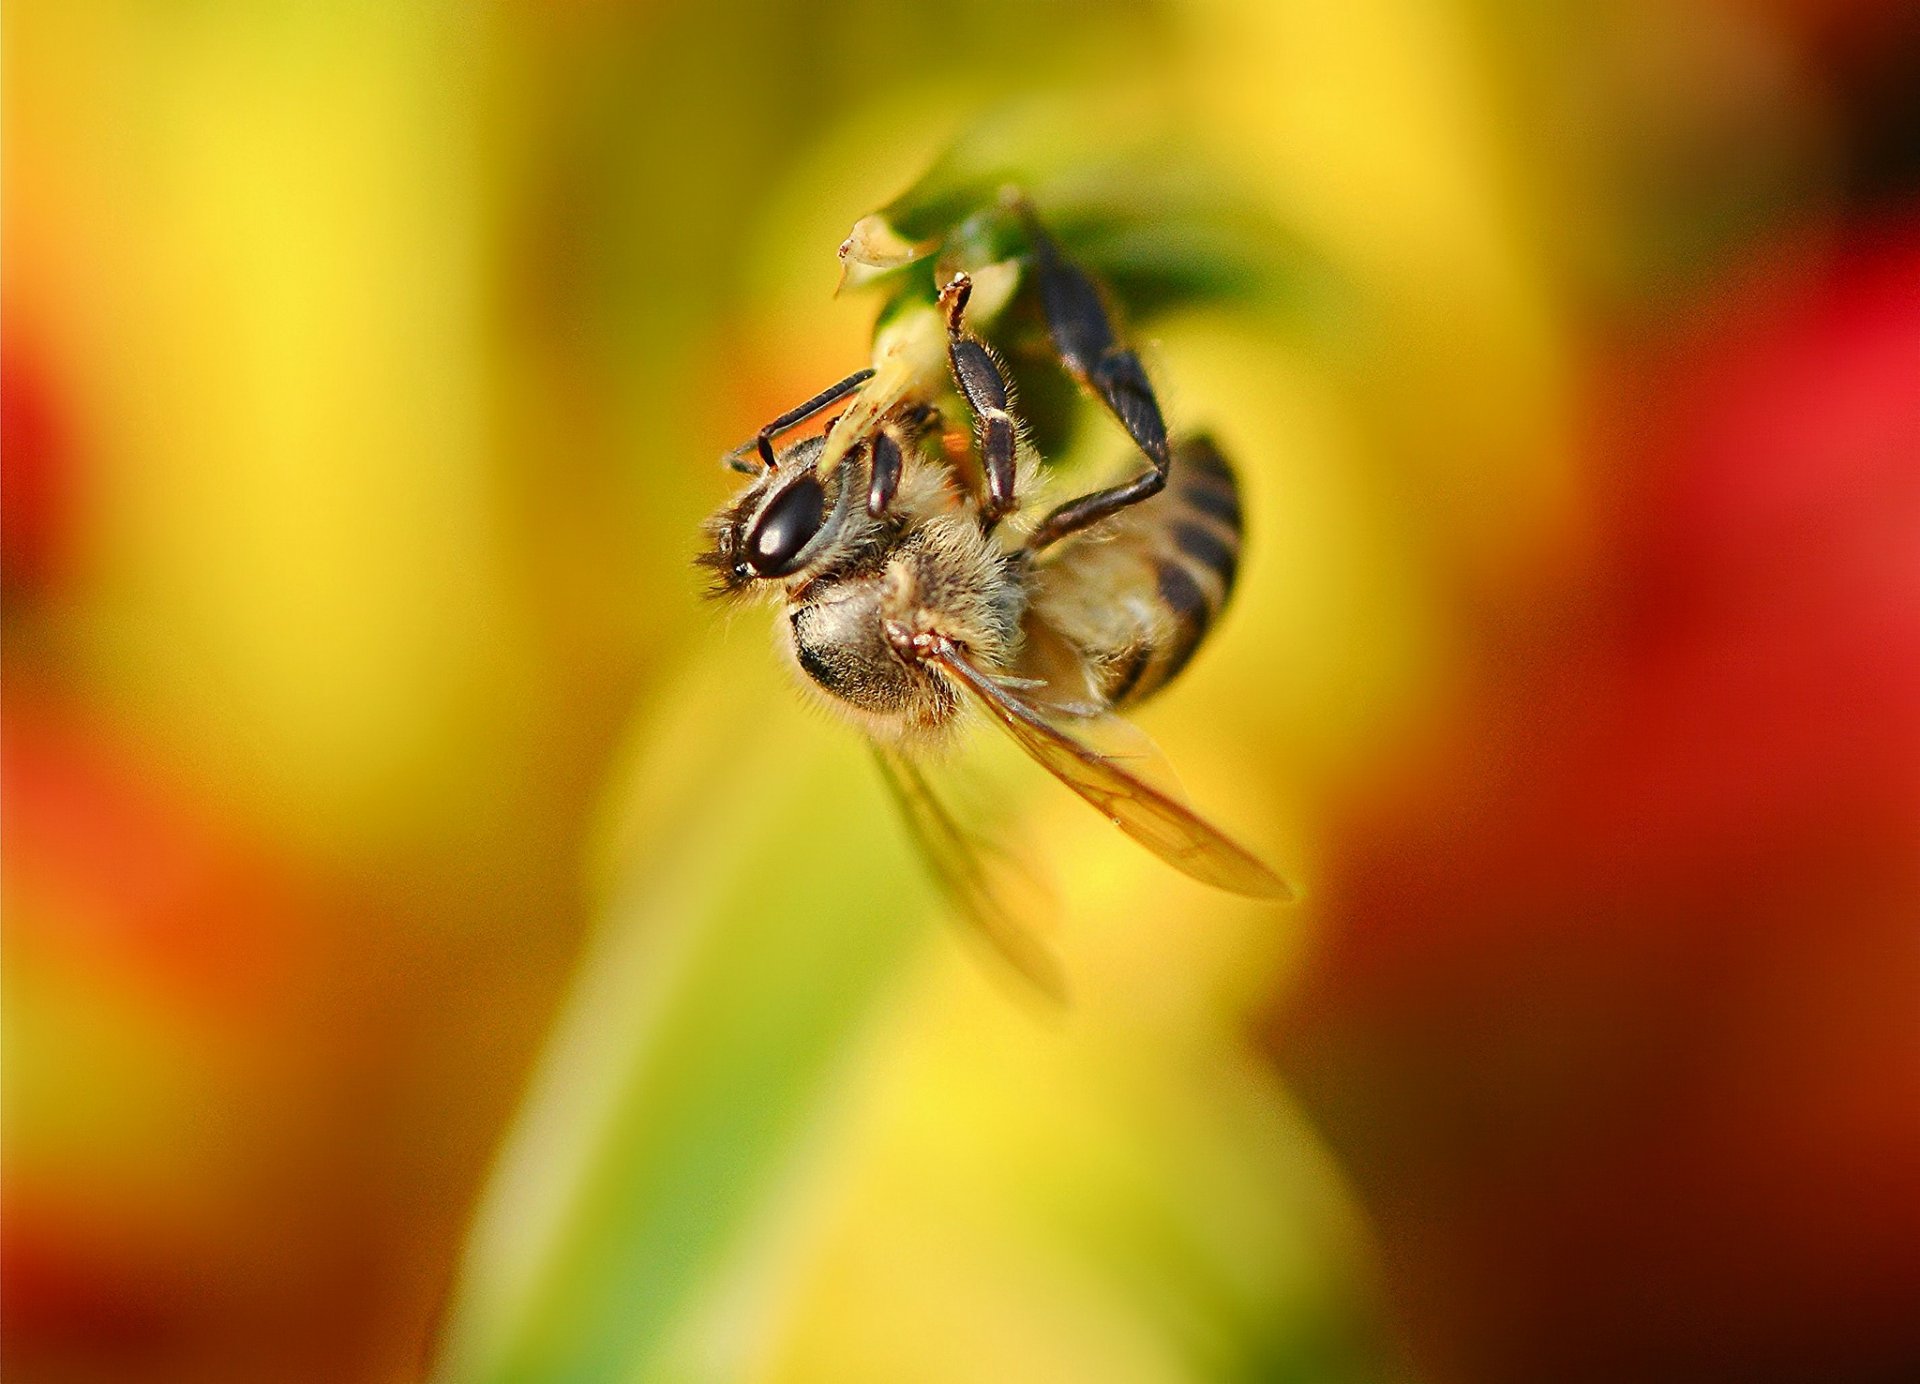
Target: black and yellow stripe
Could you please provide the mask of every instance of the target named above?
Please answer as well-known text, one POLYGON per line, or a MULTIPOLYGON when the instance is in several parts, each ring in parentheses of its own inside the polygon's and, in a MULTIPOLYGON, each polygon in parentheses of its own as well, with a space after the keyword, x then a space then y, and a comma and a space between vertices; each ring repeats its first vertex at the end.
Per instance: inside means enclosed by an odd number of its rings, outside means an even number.
POLYGON ((1236 580, 1242 536, 1242 512, 1236 478, 1212 440, 1198 436, 1181 442, 1174 449, 1168 489, 1136 510, 1137 540, 1144 544, 1155 582, 1153 595, 1166 617, 1156 637, 1134 645, 1111 660, 1105 689, 1109 705, 1117 708, 1140 702, 1172 681, 1186 666, 1229 601, 1236 580))

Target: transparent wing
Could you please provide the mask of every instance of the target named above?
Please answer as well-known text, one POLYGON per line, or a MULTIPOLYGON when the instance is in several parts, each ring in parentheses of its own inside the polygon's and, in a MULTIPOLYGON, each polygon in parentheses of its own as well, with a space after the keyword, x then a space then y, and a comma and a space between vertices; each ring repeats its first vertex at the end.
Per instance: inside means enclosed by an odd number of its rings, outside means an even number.
POLYGON ((1022 924, 1003 862, 992 859, 992 852, 968 834, 943 806, 914 762, 888 747, 873 746, 882 775, 934 877, 964 919, 1016 971, 1047 999, 1063 1005, 1068 995, 1059 959, 1022 924))
POLYGON ((1041 713, 968 662, 958 650, 946 645, 936 650, 932 657, 961 683, 1029 755, 1104 814, 1121 830, 1175 868, 1203 883, 1251 897, 1291 899, 1293 890, 1265 864, 1172 797, 1047 721, 1041 713))

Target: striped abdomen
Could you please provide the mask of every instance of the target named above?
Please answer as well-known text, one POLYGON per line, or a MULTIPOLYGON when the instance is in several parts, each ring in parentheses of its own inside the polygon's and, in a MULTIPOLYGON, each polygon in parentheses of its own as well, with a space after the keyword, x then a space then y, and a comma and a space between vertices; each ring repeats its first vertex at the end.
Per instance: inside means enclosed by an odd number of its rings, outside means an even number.
POLYGON ((1079 538, 1068 540, 1042 573, 1034 598, 1034 614, 1084 655, 1089 689, 1102 704, 1117 709, 1139 703, 1166 685, 1184 669, 1224 609, 1235 583, 1242 532, 1242 517, 1237 484, 1231 468, 1210 439, 1201 436, 1180 442, 1174 449, 1167 488, 1079 538))

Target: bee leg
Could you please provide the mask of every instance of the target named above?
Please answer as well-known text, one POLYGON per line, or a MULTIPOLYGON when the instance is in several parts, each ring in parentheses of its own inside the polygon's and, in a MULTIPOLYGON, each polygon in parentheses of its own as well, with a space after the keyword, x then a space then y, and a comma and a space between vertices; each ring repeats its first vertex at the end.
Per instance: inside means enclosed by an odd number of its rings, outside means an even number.
POLYGON ((928 433, 941 425, 939 411, 926 402, 916 402, 897 411, 879 425, 870 444, 869 486, 867 500, 867 512, 871 518, 880 519, 890 507, 899 486, 904 468, 904 459, 910 450, 917 448, 928 433))
POLYGON ((884 426, 874 434, 871 446, 870 480, 867 501, 867 511, 870 517, 878 519, 887 511, 898 488, 903 467, 903 452, 900 442, 891 427, 884 426))
POLYGON ((970 277, 957 273, 941 292, 940 301, 947 314, 950 366, 955 382, 975 415, 975 437, 987 489, 981 517, 990 525, 1014 508, 1017 429, 1011 410, 1010 394, 1002 369, 984 343, 966 331, 962 317, 973 286, 970 277))
POLYGON ((1068 373, 1094 394, 1159 470, 1166 470, 1169 450, 1167 429, 1154 392, 1137 354, 1121 342, 1100 291, 1092 277, 1065 257, 1026 199, 1014 192, 1009 199, 1022 220, 1032 251, 1034 270, 1053 345, 1068 373))
POLYGON ((803 422, 847 395, 871 378, 875 372, 872 368, 857 371, 779 416, 761 428, 753 440, 734 449, 726 458, 727 464, 737 470, 752 471, 747 458, 756 451, 765 469, 773 470, 778 467, 772 441, 779 434, 803 422))
POLYGON ((1066 259, 1024 198, 1015 197, 1012 203, 1023 219, 1032 248, 1034 271, 1054 348, 1067 372, 1106 407, 1149 461, 1152 468, 1134 479, 1065 504, 1043 519, 1029 540, 1029 548, 1039 549, 1163 490, 1170 466, 1170 450, 1166 426, 1155 393, 1137 354, 1120 343, 1097 285, 1087 273, 1066 259))
POLYGON ((1131 505, 1160 493, 1166 486, 1169 462, 1161 461, 1156 466, 1131 480, 1063 504, 1050 513, 1033 531, 1025 545, 1029 551, 1038 551, 1075 532, 1090 526, 1131 505))

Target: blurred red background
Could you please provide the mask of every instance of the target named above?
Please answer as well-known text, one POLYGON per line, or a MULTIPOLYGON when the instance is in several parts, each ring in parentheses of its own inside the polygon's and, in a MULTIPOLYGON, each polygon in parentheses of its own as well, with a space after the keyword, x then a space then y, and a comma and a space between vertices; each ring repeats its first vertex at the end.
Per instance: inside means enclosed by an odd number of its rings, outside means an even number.
MULTIPOLYGON (((1607 9, 1632 34, 1695 18, 1733 33, 1710 75, 1637 73, 1657 99, 1623 103, 1601 134, 1621 244, 1576 268, 1584 511, 1550 561, 1454 572, 1439 592, 1463 672, 1417 742, 1338 785, 1320 823, 1319 930, 1304 973, 1273 998, 1261 1039, 1357 1188, 1411 1376, 1436 1383, 1920 1379, 1920 21, 1906 4, 1792 2, 1607 9)), ((454 823, 354 837, 361 806, 345 791, 307 836, 259 809, 244 772, 207 770, 133 682, 102 688, 88 602, 99 594, 112 413, 70 320, 96 312, 89 259, 65 243, 112 208, 64 195, 58 148, 12 173, 18 121, 9 105, 8 254, 63 273, 9 286, 0 326, 0 505, 9 1152, 0 1187, 0 1326, 8 1375, 23 1379, 420 1378, 467 1218, 586 925, 580 863, 606 764, 636 687, 673 679, 684 627, 654 628, 635 612, 683 553, 625 515, 685 517, 698 482, 676 478, 637 500, 625 472, 746 334, 731 320, 682 351, 698 306, 670 296, 687 263, 726 260, 713 231, 790 148, 774 136, 711 153, 689 135, 619 215, 652 225, 655 199, 691 201, 627 306, 664 339, 636 403, 601 397, 643 329, 597 317, 595 249, 575 241, 597 143, 574 132, 571 60, 593 68, 597 6, 581 6, 541 34, 525 142, 564 144, 506 238, 527 261, 491 328, 510 344, 476 370, 514 456, 492 473, 513 517, 500 605, 539 637, 500 642, 535 672, 519 680, 483 657, 447 676, 483 687, 418 774, 454 823)), ((725 57, 752 38, 751 5, 720 29, 617 29, 680 108, 730 101, 725 57)), ((1503 52, 1524 92, 1584 70, 1580 51, 1531 69, 1519 38, 1503 52)), ((732 428, 762 400, 704 403, 732 428)), ((1446 515, 1420 541, 1447 547, 1446 515)))
POLYGON ((1423 761, 1355 800, 1336 835, 1335 930, 1269 1039, 1359 1183, 1416 1356, 1433 1380, 1889 1380, 1920 1378, 1920 209, 1912 195, 1920 135, 1920 26, 1889 8, 1858 6, 1816 20, 1857 133, 1843 216, 1776 227, 1617 337, 1590 380, 1604 514, 1595 551, 1566 581, 1480 615, 1467 706, 1423 761))

